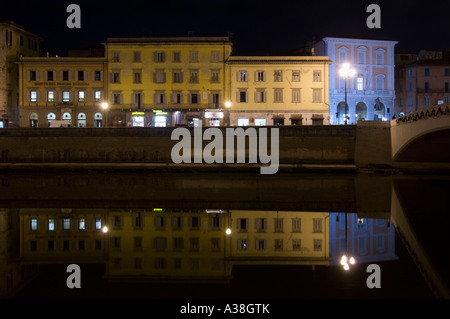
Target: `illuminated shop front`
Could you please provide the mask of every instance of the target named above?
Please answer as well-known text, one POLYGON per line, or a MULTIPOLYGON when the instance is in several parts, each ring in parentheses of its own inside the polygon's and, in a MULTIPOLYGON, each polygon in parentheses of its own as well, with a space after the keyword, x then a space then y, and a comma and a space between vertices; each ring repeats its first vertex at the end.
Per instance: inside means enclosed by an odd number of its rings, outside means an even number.
POLYGON ((145 127, 145 112, 132 112, 131 121, 131 126, 134 127, 145 127))
POLYGON ((213 110, 205 110, 205 114, 204 119, 205 117, 206 121, 205 125, 208 126, 222 126, 223 124, 224 115, 223 111, 215 109, 213 110))
POLYGON ((168 121, 168 113, 164 111, 160 110, 153 110, 154 113, 152 121, 152 126, 155 127, 168 127, 170 123, 168 121))

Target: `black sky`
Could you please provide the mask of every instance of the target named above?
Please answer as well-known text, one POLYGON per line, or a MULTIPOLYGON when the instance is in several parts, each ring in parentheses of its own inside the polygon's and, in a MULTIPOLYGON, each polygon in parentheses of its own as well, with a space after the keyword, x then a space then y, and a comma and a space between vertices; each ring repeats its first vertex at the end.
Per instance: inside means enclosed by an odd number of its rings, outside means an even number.
POLYGON ((376 1, 342 1, 320 0, 305 1, 297 0, 230 0, 226 1, 210 0, 146 0, 44 0, 40 1, 16 0, 3 3, 0 12, 0 19, 12 19, 42 37, 46 48, 62 54, 67 48, 89 46, 101 43, 109 37, 186 36, 190 33, 195 36, 224 36, 231 32, 236 55, 266 54, 289 51, 306 45, 312 41, 317 41, 326 36, 346 36, 376 38, 394 40, 399 42, 396 47, 397 51, 411 51, 416 52, 421 49, 450 49, 450 22, 447 15, 450 10, 450 0, 376 1), (370 14, 365 11, 370 3, 377 3, 381 9, 381 29, 369 29, 366 25, 366 19, 370 14), (81 29, 69 29, 66 25, 66 20, 70 13, 65 12, 70 3, 78 4, 81 8, 81 29))

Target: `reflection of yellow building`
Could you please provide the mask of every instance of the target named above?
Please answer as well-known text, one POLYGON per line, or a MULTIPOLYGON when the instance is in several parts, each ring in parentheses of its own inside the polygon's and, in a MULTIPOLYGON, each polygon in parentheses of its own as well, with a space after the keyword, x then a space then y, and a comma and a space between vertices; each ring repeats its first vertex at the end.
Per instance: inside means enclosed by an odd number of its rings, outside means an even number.
POLYGON ((287 264, 310 265, 328 265, 331 260, 329 253, 329 213, 270 211, 231 211, 230 216, 232 223, 231 244, 229 254, 234 264, 287 264))
POLYGON ((225 263, 225 247, 224 214, 199 212, 142 212, 136 211, 130 212, 111 211, 110 216, 110 233, 109 266, 108 273, 109 279, 116 280, 137 278, 141 280, 187 280, 199 282, 206 280, 212 280, 221 281, 229 279, 231 270, 225 263))
POLYGON ((107 100, 105 96, 107 85, 104 75, 107 69, 106 58, 83 58, 43 57, 41 58, 20 58, 20 127, 48 127, 50 122, 55 120, 59 121, 64 120, 77 127, 98 127, 102 126, 106 112, 100 105, 107 100))
POLYGON ((252 56, 231 56, 226 63, 230 80, 230 85, 227 98, 231 101, 230 116, 230 125, 237 126, 292 125, 328 124, 327 118, 329 113, 328 106, 328 67, 331 62, 326 56, 317 57, 313 56, 282 57, 274 56, 268 57, 252 56))
POLYGON ((106 217, 104 210, 86 209, 21 209, 20 214, 20 258, 22 263, 29 263, 33 264, 44 263, 91 262, 105 262, 107 247, 105 244, 105 235, 102 231, 102 227, 105 225, 106 217))
POLYGON ((231 53, 232 46, 227 37, 187 37, 181 38, 109 38, 105 44, 108 63, 109 90, 108 94, 111 104, 111 124, 116 126, 120 123, 126 123, 130 126, 174 126, 178 124, 188 124, 203 118, 208 118, 204 125, 223 125, 223 109, 226 84, 224 68, 225 62, 231 53))

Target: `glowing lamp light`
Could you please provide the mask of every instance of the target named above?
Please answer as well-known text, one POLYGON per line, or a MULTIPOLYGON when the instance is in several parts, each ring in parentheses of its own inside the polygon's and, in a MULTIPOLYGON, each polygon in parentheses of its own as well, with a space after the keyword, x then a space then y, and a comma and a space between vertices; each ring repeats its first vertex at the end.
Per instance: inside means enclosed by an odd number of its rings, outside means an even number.
POLYGON ((103 109, 107 109, 108 107, 108 103, 104 102, 102 104, 101 102, 101 106, 103 109))
POLYGON ((225 105, 227 108, 231 107, 231 102, 229 101, 227 101, 226 100, 225 105))
POLYGON ((352 266, 353 265, 355 264, 355 258, 354 257, 350 257, 349 262, 352 266))
POLYGON ((344 266, 344 270, 349 270, 350 267, 349 267, 348 263, 345 263, 344 266))
POLYGON ((347 264, 347 260, 348 260, 346 255, 343 255, 341 258, 341 262, 340 260, 341 265, 343 265, 347 264))
POLYGON ((228 228, 226 230, 226 235, 230 235, 231 234, 231 230, 232 229, 228 228))
POLYGON ((106 226, 105 225, 102 229, 103 233, 107 233, 108 231, 108 227, 106 226))

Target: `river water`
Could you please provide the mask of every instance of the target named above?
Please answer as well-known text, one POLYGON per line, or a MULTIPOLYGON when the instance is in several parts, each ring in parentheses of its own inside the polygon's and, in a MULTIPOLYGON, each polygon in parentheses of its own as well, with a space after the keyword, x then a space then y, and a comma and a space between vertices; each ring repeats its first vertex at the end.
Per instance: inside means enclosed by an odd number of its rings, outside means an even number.
POLYGON ((450 175, 332 172, 320 171, 298 173, 286 172, 268 176, 250 172, 160 172, 156 171, 88 172, 66 172, 47 171, 0 174, 0 240, 1 294, 3 298, 28 299, 66 298, 145 298, 161 300, 208 299, 238 300, 347 298, 354 299, 423 299, 448 298, 449 275, 448 238, 450 175), (343 253, 357 261, 346 270, 340 262, 343 253), (69 265, 79 265, 79 278, 67 271, 69 265), (81 288, 68 288, 68 277, 72 284, 80 283, 81 288))

